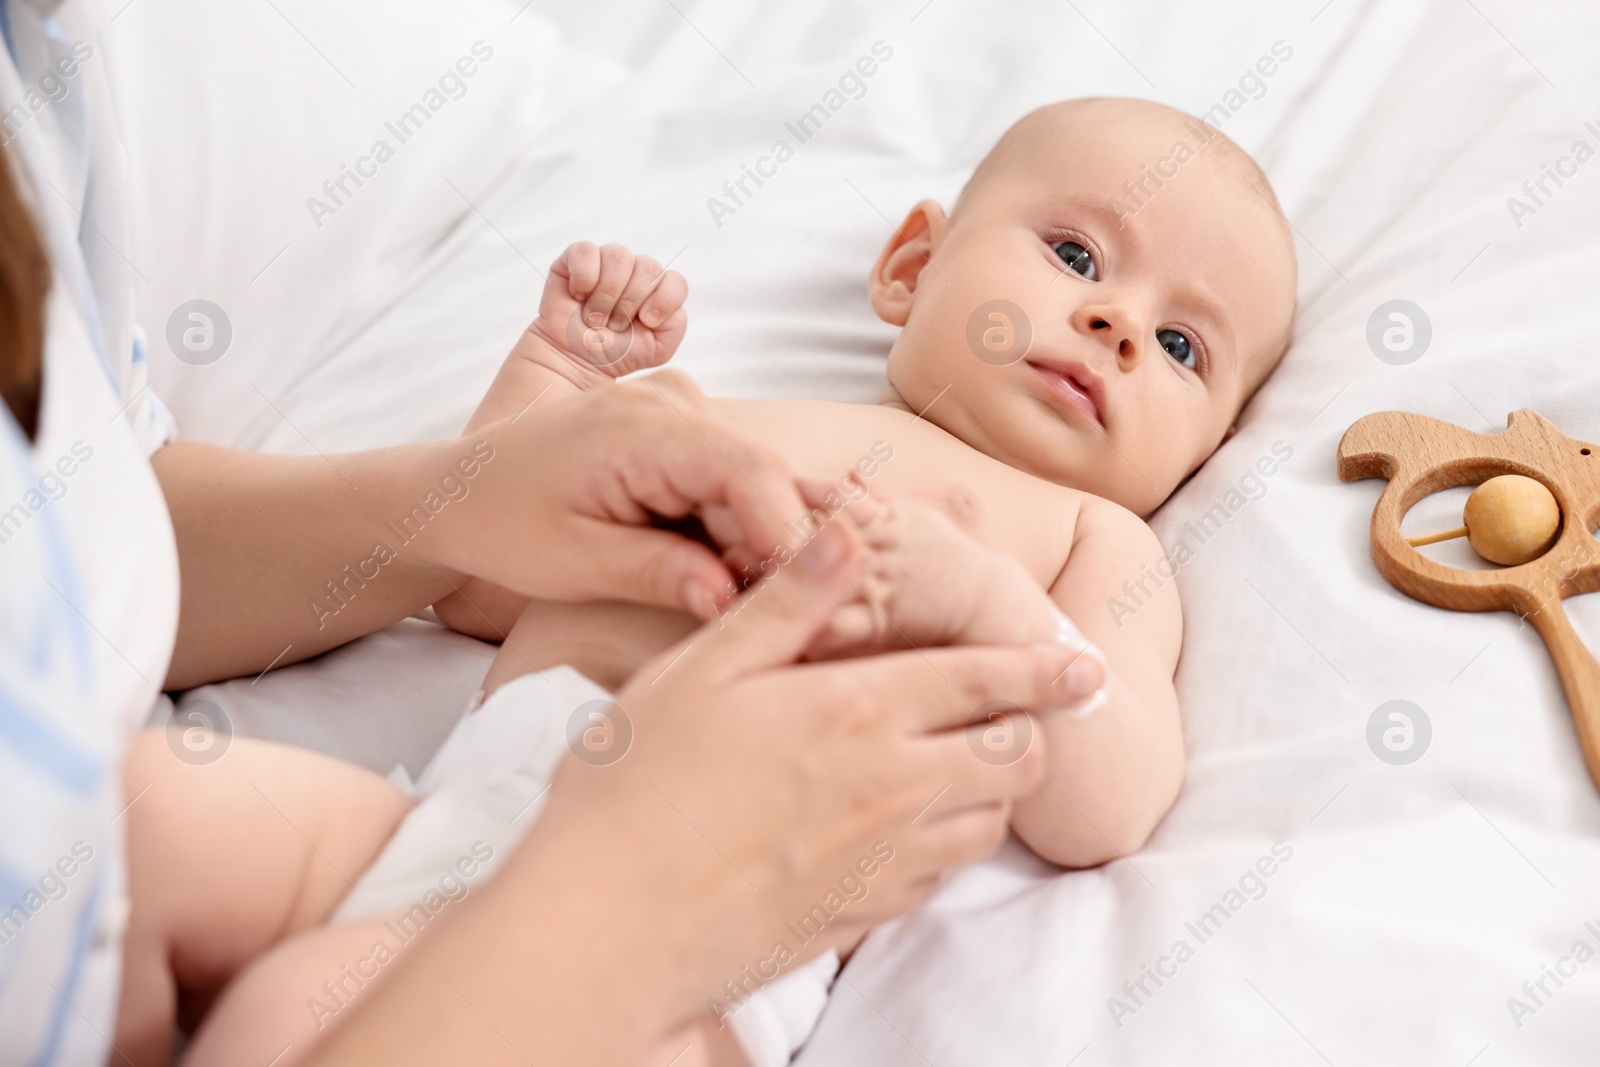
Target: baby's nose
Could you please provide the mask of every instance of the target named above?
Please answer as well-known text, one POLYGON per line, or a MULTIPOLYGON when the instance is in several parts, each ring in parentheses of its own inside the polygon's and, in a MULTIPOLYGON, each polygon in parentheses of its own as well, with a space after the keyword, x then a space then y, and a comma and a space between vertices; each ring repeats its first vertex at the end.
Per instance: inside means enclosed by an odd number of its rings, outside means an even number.
POLYGON ((1138 340, 1139 334, 1124 317, 1108 311, 1089 312, 1086 317, 1089 333, 1110 347, 1114 341, 1115 357, 1120 364, 1129 365, 1136 364, 1142 356, 1143 349, 1138 340))

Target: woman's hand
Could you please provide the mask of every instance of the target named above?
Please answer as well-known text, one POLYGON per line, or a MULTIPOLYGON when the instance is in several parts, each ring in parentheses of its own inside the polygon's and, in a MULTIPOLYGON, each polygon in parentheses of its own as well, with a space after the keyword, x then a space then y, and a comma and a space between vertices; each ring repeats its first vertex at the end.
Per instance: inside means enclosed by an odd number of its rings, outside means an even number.
POLYGON ((705 618, 733 593, 731 566, 758 565, 784 537, 784 524, 805 515, 795 480, 777 454, 730 431, 685 377, 666 373, 550 404, 459 438, 343 455, 282 456, 232 451, 185 441, 166 447, 153 460, 172 514, 183 577, 178 641, 166 685, 176 689, 292 664, 388 625, 460 589, 467 575, 479 575, 520 595, 562 599, 623 599, 679 608, 705 618), (719 535, 725 557, 687 538, 651 527, 652 516, 699 518, 719 535))
POLYGON ((453 570, 478 576, 522 595, 564 600, 618 599, 678 608, 704 619, 734 595, 733 566, 757 566, 785 541, 784 524, 807 514, 794 478, 778 454, 737 434, 722 421, 687 377, 667 370, 646 379, 567 399, 479 431, 497 457, 483 466, 469 497, 452 514, 441 561, 453 570), (718 533, 723 557, 687 538, 651 526, 655 516, 671 519, 695 516, 718 533))
POLYGON ((1012 800, 1037 786, 1044 766, 1043 744, 1030 745, 1009 762, 984 758, 966 726, 994 699, 1036 709, 1069 703, 1071 646, 929 649, 826 663, 791 665, 856 593, 861 551, 856 535, 836 521, 719 627, 707 625, 648 665, 617 695, 610 717, 631 736, 618 754, 563 762, 537 823, 500 873, 396 966, 390 985, 365 1001, 317 1062, 631 1063, 672 1028, 728 1002, 728 990, 756 972, 765 981, 923 900, 942 871, 986 856, 1003 840, 1012 800))

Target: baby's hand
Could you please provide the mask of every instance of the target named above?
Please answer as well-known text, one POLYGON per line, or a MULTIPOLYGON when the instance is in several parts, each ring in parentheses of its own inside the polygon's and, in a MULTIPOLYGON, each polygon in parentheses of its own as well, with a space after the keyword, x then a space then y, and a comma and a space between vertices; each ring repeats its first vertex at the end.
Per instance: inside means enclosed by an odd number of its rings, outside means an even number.
POLYGON ((577 361, 585 369, 612 378, 663 364, 671 358, 686 332, 687 317, 682 305, 688 293, 686 280, 676 271, 664 270, 652 257, 636 256, 622 245, 579 242, 569 246, 551 267, 541 299, 539 314, 529 331, 559 352, 577 361))
POLYGON ((676 271, 665 271, 650 257, 636 257, 622 245, 581 242, 569 246, 552 266, 546 280, 537 319, 524 331, 466 427, 467 432, 502 419, 517 417, 541 397, 548 403, 569 394, 600 387, 628 373, 661 365, 671 358, 685 334, 687 319, 683 306, 688 284, 676 271))

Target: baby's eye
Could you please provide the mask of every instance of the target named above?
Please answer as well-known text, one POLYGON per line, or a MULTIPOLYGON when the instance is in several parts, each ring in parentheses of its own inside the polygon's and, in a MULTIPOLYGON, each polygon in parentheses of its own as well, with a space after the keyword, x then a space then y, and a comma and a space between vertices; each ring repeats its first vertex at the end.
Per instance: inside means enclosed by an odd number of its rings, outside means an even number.
POLYGON ((1069 269, 1092 281, 1097 280, 1098 274, 1093 257, 1086 247, 1072 240, 1064 240, 1054 244, 1053 249, 1069 269))
POLYGON ((1181 365, 1193 369, 1196 364, 1196 357, 1189 338, 1179 331, 1171 329, 1161 329, 1156 332, 1156 337, 1163 350, 1173 359, 1181 365))

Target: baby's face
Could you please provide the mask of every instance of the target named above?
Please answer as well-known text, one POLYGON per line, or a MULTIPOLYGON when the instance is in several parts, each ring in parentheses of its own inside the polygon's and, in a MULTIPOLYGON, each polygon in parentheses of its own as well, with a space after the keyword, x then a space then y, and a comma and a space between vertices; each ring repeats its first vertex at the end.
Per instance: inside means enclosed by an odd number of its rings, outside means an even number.
POLYGON ((1020 470, 1112 499, 1143 516, 1156 508, 1223 440, 1247 396, 1270 371, 1288 338, 1296 293, 1293 243, 1259 176, 1217 134, 1209 147, 1171 111, 1132 101, 1107 101, 1055 107, 1024 120, 1026 135, 1002 144, 949 218, 931 201, 918 205, 875 267, 870 290, 880 315, 904 327, 889 359, 890 395, 970 445, 1020 470), (1150 195, 1131 196, 1122 183, 1143 181, 1150 195), (1178 163, 1180 140, 1194 156, 1178 163), (1160 168, 1163 187, 1144 177, 1160 168))

